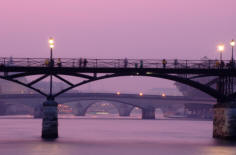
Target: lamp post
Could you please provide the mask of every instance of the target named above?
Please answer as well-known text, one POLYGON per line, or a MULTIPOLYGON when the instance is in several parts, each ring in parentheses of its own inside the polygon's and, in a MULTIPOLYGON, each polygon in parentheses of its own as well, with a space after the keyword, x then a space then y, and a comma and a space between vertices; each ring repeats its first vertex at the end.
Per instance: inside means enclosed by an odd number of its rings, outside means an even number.
POLYGON ((219 44, 217 47, 217 49, 220 53, 220 62, 222 62, 222 54, 224 51, 224 44, 219 44))
POLYGON ((49 41, 50 53, 50 63, 52 60, 52 51, 54 47, 54 39, 51 37, 50 36, 48 43, 49 41))
POLYGON ((230 44, 232 48, 232 64, 234 64, 233 52, 235 44, 235 42, 232 38, 232 42, 231 40, 230 44))
MULTIPOLYGON (((54 45, 54 40, 51 36, 48 41, 49 42, 50 52, 50 63, 49 63, 52 70, 53 64, 52 51, 53 51, 54 45)), ((52 72, 50 75, 50 97, 52 97, 52 72)))

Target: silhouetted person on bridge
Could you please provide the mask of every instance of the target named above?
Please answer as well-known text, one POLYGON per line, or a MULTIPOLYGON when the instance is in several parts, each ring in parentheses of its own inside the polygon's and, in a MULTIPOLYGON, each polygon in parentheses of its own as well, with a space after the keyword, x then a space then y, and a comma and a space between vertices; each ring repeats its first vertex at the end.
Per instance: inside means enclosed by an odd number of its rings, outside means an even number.
POLYGON ((86 58, 85 57, 83 64, 84 67, 86 67, 88 62, 86 58))
POLYGON ((127 68, 128 64, 128 59, 126 57, 124 60, 124 67, 127 68))
POLYGON ((60 67, 62 66, 61 59, 59 57, 57 60, 57 66, 60 67))
POLYGON ((175 68, 176 68, 178 64, 178 60, 176 59, 175 58, 174 63, 175 68))
POLYGON ((215 63, 217 69, 218 68, 220 67, 220 63, 217 59, 216 61, 216 65, 215 63))
POLYGON ((50 63, 50 67, 53 67, 54 65, 54 59, 51 59, 50 63))
POLYGON ((221 60, 220 67, 221 68, 223 69, 225 65, 225 64, 223 60, 221 60))
POLYGON ((235 64, 234 60, 232 60, 229 62, 229 66, 227 67, 231 68, 229 67, 233 68, 235 67, 234 64, 235 64))
POLYGON ((163 68, 166 68, 167 61, 165 60, 167 59, 164 59, 162 60, 163 68))
POLYGON ((83 59, 81 57, 79 60, 79 67, 83 67, 82 66, 83 59))
POLYGON ((47 59, 49 58, 45 59, 45 66, 48 67, 49 65, 49 59, 47 59))
POLYGON ((14 65, 13 64, 13 57, 11 57, 13 56, 9 57, 9 60, 7 65, 10 66, 14 65))
POLYGON ((140 60, 140 68, 143 68, 143 60, 140 60))

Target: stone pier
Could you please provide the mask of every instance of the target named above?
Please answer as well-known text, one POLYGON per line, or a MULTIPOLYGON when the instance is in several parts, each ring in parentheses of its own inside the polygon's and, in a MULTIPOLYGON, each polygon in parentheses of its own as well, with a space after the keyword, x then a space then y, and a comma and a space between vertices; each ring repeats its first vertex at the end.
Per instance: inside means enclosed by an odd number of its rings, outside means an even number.
POLYGON ((119 104, 121 105, 117 106, 119 114, 119 116, 130 116, 131 111, 133 110, 134 106, 123 104, 119 104))
POLYGON ((53 139, 58 138, 58 119, 57 106, 58 104, 53 100, 47 100, 47 101, 43 103, 43 114, 42 131, 42 138, 47 139, 53 139))
POLYGON ((76 116, 85 116, 86 112, 86 109, 78 109, 74 110, 73 108, 73 114, 76 116))
POLYGON ((90 105, 91 104, 85 104, 87 103, 81 104, 83 103, 79 102, 77 103, 73 106, 72 107, 72 111, 75 116, 85 116, 87 110, 90 105))
POLYGON ((155 108, 151 107, 143 109, 142 110, 142 119, 155 119, 155 108))
POLYGON ((213 110, 214 114, 213 119, 213 137, 216 138, 225 139, 236 140, 236 101, 231 101, 229 102, 219 103, 215 105, 213 110))

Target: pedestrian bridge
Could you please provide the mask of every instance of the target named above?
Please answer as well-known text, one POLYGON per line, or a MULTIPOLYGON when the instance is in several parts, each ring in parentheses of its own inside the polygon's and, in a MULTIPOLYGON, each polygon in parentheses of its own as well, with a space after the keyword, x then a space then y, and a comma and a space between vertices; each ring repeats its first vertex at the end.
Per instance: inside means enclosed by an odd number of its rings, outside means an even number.
POLYGON ((233 98, 236 96, 236 92, 234 93, 232 82, 232 77, 236 76, 235 74, 236 70, 230 61, 224 61, 224 65, 218 66, 215 60, 165 60, 163 64, 163 60, 147 59, 86 59, 86 63, 82 63, 84 59, 68 59, 60 58, 60 65, 56 64, 57 57, 50 63, 45 63, 46 58, 0 58, 0 72, 4 73, 0 77, 0 78, 8 80, 25 86, 35 91, 48 98, 54 99, 56 97, 76 87, 99 80, 124 76, 141 76, 161 78, 171 80, 185 84, 200 90, 219 100, 228 100, 233 98), (68 87, 54 94, 48 94, 34 87, 35 84, 50 76, 52 76, 68 84, 68 87), (209 83, 201 83, 195 79, 205 78, 203 77, 214 77, 213 80, 221 78, 218 89, 210 87, 211 82, 209 83), (21 82, 17 78, 34 75, 42 75, 38 78, 28 83, 21 82), (61 76, 72 76, 84 79, 84 81, 74 84, 61 76))
MULTIPOLYGON (((57 138, 58 134, 57 121, 57 98, 70 90, 88 83, 104 79, 126 76, 141 76, 167 79, 181 83, 197 89, 207 94, 217 100, 217 103, 214 107, 213 136, 221 138, 232 138, 236 139, 236 124, 234 120, 236 120, 236 108, 235 104, 236 96, 235 81, 236 73, 235 60, 225 60, 220 62, 217 60, 176 60, 164 59, 160 60, 150 59, 73 59, 68 59, 60 58, 58 64, 57 62, 58 58, 49 60, 41 58, 0 58, 0 78, 14 82, 27 87, 37 92, 46 98, 47 100, 43 105, 44 113, 42 138, 57 138), (50 93, 44 92, 36 87, 35 84, 48 77, 50 77, 50 93), (52 92, 53 77, 62 81, 69 86, 58 92, 52 92), (18 79, 21 77, 32 76, 36 75, 40 76, 30 82, 23 82, 18 79), (83 79, 82 81, 74 84, 72 81, 66 79, 62 76, 71 76, 83 79), (207 81, 201 79, 205 78, 210 79, 207 81)), ((154 107, 150 107, 145 111, 143 111, 143 115, 149 117, 153 111, 154 107)))

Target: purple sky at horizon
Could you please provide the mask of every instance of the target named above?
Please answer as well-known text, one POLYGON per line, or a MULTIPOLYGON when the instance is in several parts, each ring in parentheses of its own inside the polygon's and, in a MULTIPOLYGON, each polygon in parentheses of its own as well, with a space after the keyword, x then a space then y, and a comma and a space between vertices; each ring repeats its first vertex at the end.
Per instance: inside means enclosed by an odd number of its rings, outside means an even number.
MULTIPOLYGON (((1 57, 49 57, 49 52, 47 40, 49 36, 54 36, 56 43, 54 53, 55 57, 77 58, 81 57, 94 58, 147 58, 160 59, 167 58, 171 59, 175 58, 182 59, 199 59, 204 56, 206 56, 212 59, 219 58, 219 53, 216 52, 216 45, 221 42, 226 44, 226 50, 222 58, 230 58, 230 50, 229 42, 232 38, 236 38, 236 21, 234 16, 236 15, 236 0, 230 0, 144 0, 99 0, 95 1, 89 0, 42 0, 38 1, 28 0, 2 0, 0 3, 0 45, 1 57)), ((142 87, 143 91, 151 87, 173 87, 173 82, 167 82, 164 80, 151 79, 143 85, 134 86, 138 84, 134 81, 132 89, 126 89, 126 84, 136 80, 125 80, 120 89, 127 91, 132 91, 142 87)), ((112 79, 100 83, 111 89, 117 87, 112 79)))

